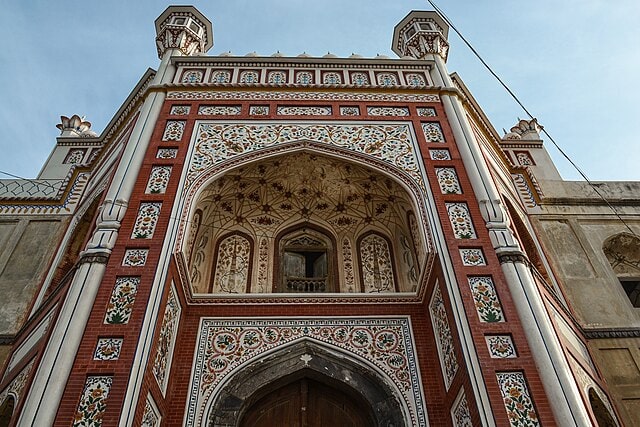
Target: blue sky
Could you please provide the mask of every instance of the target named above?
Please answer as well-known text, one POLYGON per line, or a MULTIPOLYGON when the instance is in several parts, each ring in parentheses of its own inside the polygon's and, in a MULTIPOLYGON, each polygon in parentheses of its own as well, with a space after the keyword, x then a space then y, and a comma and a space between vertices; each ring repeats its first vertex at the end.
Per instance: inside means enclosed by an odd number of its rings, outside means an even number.
MULTIPOLYGON (((438 5, 507 83, 570 156, 594 180, 640 180, 640 143, 635 125, 640 117, 637 80, 640 75, 640 0, 540 0, 536 1, 490 0, 437 0, 438 5)), ((155 51, 153 22, 169 3, 148 0, 89 2, 30 0, 20 1, 0 0, 0 38, 5 44, 0 51, 0 118, 4 124, 0 139, 0 170, 22 176, 35 177, 54 145, 60 115, 85 114, 96 132, 100 133, 148 67, 156 68, 159 62, 155 51)), ((254 51, 267 56, 279 50, 289 57, 305 52, 318 57, 330 51, 341 57, 357 53, 369 58, 381 53, 394 57, 390 49, 393 28, 410 10, 431 9, 427 1, 337 0, 310 1, 292 0, 211 0, 193 2, 214 24, 214 46, 209 54, 231 51, 238 56, 254 51)), ((510 128, 523 113, 452 31, 448 69, 459 73, 497 129, 510 128)), ((547 141, 547 146, 564 179, 579 179, 578 175, 547 141)))

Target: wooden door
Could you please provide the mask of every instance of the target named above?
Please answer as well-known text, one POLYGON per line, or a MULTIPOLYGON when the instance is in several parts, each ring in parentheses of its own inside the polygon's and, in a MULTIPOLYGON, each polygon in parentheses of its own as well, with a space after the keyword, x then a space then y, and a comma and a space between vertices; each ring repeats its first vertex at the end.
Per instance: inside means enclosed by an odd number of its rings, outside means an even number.
POLYGON ((239 425, 243 427, 370 427, 375 425, 370 416, 370 408, 363 402, 348 395, 340 390, 306 378, 303 378, 276 390, 269 392, 250 407, 246 412, 239 425))

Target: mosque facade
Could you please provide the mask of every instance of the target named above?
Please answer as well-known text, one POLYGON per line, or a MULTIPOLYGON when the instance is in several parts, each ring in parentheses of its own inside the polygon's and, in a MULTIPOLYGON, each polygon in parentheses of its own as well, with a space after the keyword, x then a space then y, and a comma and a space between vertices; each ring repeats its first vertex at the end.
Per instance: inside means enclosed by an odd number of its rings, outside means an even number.
POLYGON ((192 6, 170 6, 155 21, 159 66, 145 73, 100 136, 80 116, 62 117, 58 141, 37 179, 0 180, 0 286, 4 301, 0 310, 0 426, 322 426, 640 426, 640 184, 636 182, 583 183, 563 181, 544 147, 537 120, 521 120, 503 136, 493 127, 459 76, 446 68, 449 26, 436 12, 412 11, 393 29, 392 48, 399 58, 378 57, 205 55, 213 44, 212 22, 192 6))

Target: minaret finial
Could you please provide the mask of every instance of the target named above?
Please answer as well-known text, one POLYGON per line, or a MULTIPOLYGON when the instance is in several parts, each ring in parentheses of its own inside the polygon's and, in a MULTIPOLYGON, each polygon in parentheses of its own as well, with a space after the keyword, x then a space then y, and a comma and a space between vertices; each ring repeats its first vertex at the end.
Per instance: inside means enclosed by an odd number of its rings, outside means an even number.
POLYGON ((155 20, 156 32, 156 41, 159 57, 162 58, 166 50, 175 49, 187 56, 207 52, 213 45, 213 30, 211 22, 200 12, 194 6, 170 6, 155 20))

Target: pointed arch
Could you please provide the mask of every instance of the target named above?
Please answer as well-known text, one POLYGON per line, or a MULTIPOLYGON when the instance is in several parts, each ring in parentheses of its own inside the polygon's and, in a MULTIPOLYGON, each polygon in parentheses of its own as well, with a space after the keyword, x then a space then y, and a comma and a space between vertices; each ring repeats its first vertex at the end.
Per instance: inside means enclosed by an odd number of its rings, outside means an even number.
POLYGON ((624 232, 610 237, 604 241, 602 249, 611 267, 633 307, 640 308, 640 239, 634 235, 624 232))
POLYGON ((392 425, 411 425, 410 416, 399 392, 385 375, 367 362, 328 344, 306 338, 277 348, 273 351, 239 367, 231 373, 210 400, 203 419, 209 426, 236 426, 253 403, 279 387, 301 378, 311 378, 326 385, 346 392, 367 405, 365 409, 374 420, 375 425, 383 426, 392 425))

